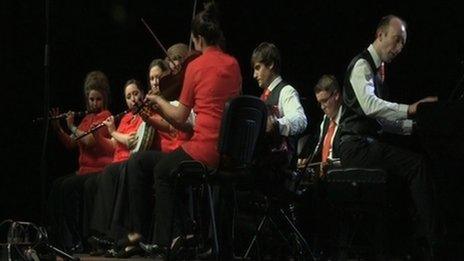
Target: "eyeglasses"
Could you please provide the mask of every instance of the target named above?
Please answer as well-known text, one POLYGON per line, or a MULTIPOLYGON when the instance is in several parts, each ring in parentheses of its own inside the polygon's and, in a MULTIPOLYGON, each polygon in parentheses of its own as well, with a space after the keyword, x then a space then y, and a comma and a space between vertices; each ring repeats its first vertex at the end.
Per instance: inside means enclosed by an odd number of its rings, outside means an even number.
POLYGON ((329 96, 325 98, 320 100, 319 102, 318 100, 318 104, 321 106, 326 106, 327 104, 328 103, 335 92, 334 90, 329 96))

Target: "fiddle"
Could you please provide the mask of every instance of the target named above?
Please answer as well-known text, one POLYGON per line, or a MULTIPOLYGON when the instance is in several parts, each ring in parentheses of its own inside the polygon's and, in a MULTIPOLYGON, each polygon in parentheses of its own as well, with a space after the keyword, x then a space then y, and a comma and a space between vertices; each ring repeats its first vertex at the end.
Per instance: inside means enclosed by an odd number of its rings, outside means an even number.
MULTIPOLYGON (((102 122, 98 124, 89 129, 89 130, 74 138, 74 141, 77 141, 90 134, 96 131, 102 127, 105 126, 104 122, 102 122)), ((119 119, 121 117, 129 112, 130 111, 126 110, 114 116, 115 120, 119 119)))
POLYGON ((200 52, 190 50, 186 57, 183 57, 182 61, 179 63, 173 60, 173 58, 169 56, 168 52, 161 42, 154 33, 148 25, 143 18, 141 20, 158 45, 165 54, 168 62, 173 65, 169 73, 159 79, 159 92, 165 99, 169 101, 176 100, 180 94, 185 74, 186 68, 190 62, 191 62, 201 54, 200 52))
POLYGON ((167 100, 170 101, 178 99, 181 92, 186 70, 188 64, 194 60, 202 54, 196 51, 194 52, 190 52, 188 56, 185 58, 183 62, 177 65, 177 70, 173 70, 167 75, 159 79, 159 87, 161 95, 167 100))

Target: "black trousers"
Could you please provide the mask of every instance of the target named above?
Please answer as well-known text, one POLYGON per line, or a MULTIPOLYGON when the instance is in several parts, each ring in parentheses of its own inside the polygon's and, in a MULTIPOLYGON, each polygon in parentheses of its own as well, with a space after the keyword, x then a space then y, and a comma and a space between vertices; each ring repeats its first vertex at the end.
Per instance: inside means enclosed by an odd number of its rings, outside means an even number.
POLYGON ((125 221, 124 217, 127 216, 127 190, 125 185, 126 165, 126 161, 122 162, 112 163, 105 168, 102 174, 90 178, 85 182, 84 189, 84 210, 88 210, 84 212, 84 235, 90 235, 89 229, 94 234, 110 237, 117 240, 123 233, 125 221), (113 222, 119 219, 122 227, 115 226, 113 222), (116 208, 121 209, 116 212, 116 208), (119 215, 115 215, 117 212, 119 215))
POLYGON ((49 204, 48 206, 51 219, 56 230, 56 241, 61 242, 61 246, 67 250, 76 245, 82 242, 84 231, 82 224, 82 212, 85 211, 83 205, 83 197, 84 183, 90 178, 96 176, 96 173, 92 174, 84 175, 78 175, 72 174, 58 179, 53 183, 49 198, 49 204))
POLYGON ((357 137, 352 139, 344 140, 340 145, 341 162, 343 167, 354 167, 377 168, 384 169, 388 175, 395 175, 407 183, 411 194, 412 199, 418 211, 419 217, 425 226, 425 232, 428 239, 432 240, 435 235, 435 217, 433 188, 426 162, 423 156, 404 149, 392 146, 374 139, 357 137))
POLYGON ((177 197, 174 193, 176 190, 175 185, 177 182, 171 178, 173 173, 181 161, 188 160, 193 160, 182 148, 178 148, 178 149, 168 154, 164 154, 159 157, 156 165, 153 171, 154 175, 155 193, 155 213, 154 242, 162 246, 168 247, 171 243, 170 240, 173 233, 173 210, 177 197))
MULTIPOLYGON (((151 232, 149 232, 152 219, 152 207, 154 199, 153 182, 153 169, 165 154, 159 151, 142 151, 132 155, 127 162, 127 177, 126 175, 128 202, 129 202, 127 211, 128 213, 128 222, 127 227, 128 231, 139 233, 148 238, 151 232)), ((122 211, 116 211, 116 213, 122 211)))

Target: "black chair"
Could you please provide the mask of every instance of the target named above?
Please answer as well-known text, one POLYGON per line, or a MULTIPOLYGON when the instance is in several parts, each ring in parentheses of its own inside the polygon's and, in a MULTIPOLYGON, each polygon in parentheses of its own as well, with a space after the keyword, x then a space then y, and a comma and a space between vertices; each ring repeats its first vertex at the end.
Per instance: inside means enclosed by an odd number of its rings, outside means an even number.
POLYGON ((175 174, 177 179, 188 185, 201 185, 205 186, 210 216, 210 223, 212 232, 213 246, 213 253, 217 260, 221 255, 221 248, 219 244, 217 224, 215 216, 215 206, 213 196, 212 184, 220 184, 225 180, 234 180, 249 174, 248 170, 252 165, 257 145, 265 132, 267 117, 267 110, 265 104, 258 98, 253 96, 244 95, 234 98, 225 104, 219 137, 218 150, 220 157, 219 167, 213 169, 209 168, 199 161, 183 161, 179 166, 175 174))

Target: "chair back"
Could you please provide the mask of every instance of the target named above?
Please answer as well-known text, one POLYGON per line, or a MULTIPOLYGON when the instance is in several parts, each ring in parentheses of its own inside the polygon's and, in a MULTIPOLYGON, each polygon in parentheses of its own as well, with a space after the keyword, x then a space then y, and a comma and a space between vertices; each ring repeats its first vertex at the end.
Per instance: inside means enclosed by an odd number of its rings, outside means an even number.
POLYGON ((220 135, 218 143, 218 151, 221 157, 220 167, 226 169, 236 169, 248 167, 252 162, 258 144, 260 140, 264 135, 267 121, 267 110, 263 101, 256 97, 247 95, 243 95, 234 98, 227 102, 225 106, 221 126, 220 135))

